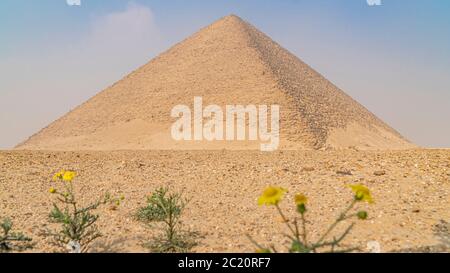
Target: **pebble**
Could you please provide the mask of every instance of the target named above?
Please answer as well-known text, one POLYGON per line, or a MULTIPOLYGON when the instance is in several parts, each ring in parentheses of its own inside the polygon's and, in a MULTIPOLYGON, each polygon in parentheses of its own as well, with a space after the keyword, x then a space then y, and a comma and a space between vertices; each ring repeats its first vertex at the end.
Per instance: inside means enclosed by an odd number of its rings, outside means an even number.
POLYGON ((375 171, 374 174, 376 176, 382 176, 386 175, 386 171, 381 170, 379 171, 375 171))

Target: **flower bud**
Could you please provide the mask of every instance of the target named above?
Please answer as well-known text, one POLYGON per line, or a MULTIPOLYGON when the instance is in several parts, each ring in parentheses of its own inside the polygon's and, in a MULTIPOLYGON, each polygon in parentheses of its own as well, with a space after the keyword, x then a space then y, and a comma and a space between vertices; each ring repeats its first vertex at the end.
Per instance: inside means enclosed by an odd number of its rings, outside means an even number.
POLYGON ((357 217, 361 220, 366 220, 368 216, 368 213, 365 211, 360 211, 357 213, 357 217))
POLYGON ((301 204, 297 205, 297 210, 300 214, 304 214, 306 212, 306 208, 305 204, 301 204))

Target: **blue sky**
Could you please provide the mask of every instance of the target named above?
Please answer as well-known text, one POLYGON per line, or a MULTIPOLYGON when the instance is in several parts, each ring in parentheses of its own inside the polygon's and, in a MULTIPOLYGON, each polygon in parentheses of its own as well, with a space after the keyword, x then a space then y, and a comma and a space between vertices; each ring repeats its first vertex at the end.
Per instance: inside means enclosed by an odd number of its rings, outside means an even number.
POLYGON ((65 0, 1 0, 0 8, 0 149, 10 148, 136 68, 191 34, 221 17, 233 13, 250 22, 321 73, 415 143, 429 147, 450 147, 450 0, 383 0, 381 6, 369 7, 365 0, 214 0, 174 0, 170 1, 134 0, 81 0, 81 6, 68 6, 65 0))

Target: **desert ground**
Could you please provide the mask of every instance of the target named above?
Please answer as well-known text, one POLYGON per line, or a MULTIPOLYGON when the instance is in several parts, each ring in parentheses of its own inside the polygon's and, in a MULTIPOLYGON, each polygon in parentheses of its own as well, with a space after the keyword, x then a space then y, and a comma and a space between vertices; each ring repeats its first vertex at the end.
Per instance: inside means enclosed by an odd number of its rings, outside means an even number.
POLYGON ((290 190, 281 205, 288 216, 294 216, 293 194, 302 192, 309 197, 308 225, 311 237, 319 237, 352 198, 352 192, 345 185, 359 183, 369 187, 375 200, 375 204, 360 204, 370 213, 367 221, 359 221, 347 240, 347 244, 360 246, 364 249, 368 241, 379 241, 383 251, 406 251, 410 249, 430 249, 436 251, 447 251, 437 246, 444 240, 437 231, 439 224, 450 219, 450 150, 430 150, 419 149, 403 151, 282 151, 274 153, 264 153, 253 151, 148 151, 80 152, 0 151, 0 217, 9 217, 13 220, 16 230, 20 230, 33 238, 36 245, 32 252, 54 252, 58 250, 40 233, 47 228, 55 228, 48 221, 48 215, 52 207, 53 197, 48 191, 53 184, 52 175, 61 169, 72 169, 78 171, 78 176, 73 182, 81 202, 90 203, 107 191, 114 195, 123 195, 127 199, 116 209, 107 206, 99 209, 99 227, 104 236, 94 243, 90 252, 149 252, 142 245, 160 232, 157 227, 150 228, 135 219, 134 215, 137 209, 145 205, 147 196, 160 186, 169 186, 173 192, 181 192, 190 200, 183 216, 184 228, 198 233, 197 245, 192 252, 254 252, 255 248, 247 238, 247 233, 260 243, 267 245, 274 244, 281 252, 286 241, 282 234, 288 231, 273 207, 258 207, 257 199, 266 186, 273 185, 281 186, 290 190))

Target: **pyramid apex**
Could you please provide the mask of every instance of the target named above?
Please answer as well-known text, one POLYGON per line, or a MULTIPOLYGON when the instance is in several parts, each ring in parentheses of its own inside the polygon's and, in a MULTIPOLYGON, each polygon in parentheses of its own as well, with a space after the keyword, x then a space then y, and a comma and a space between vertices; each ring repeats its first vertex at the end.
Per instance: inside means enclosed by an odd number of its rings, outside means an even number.
POLYGON ((234 14, 230 14, 226 16, 225 16, 218 20, 218 22, 244 22, 244 20, 238 16, 234 14))
POLYGON ((226 18, 230 18, 242 20, 240 17, 235 14, 230 14, 224 17, 226 18))

